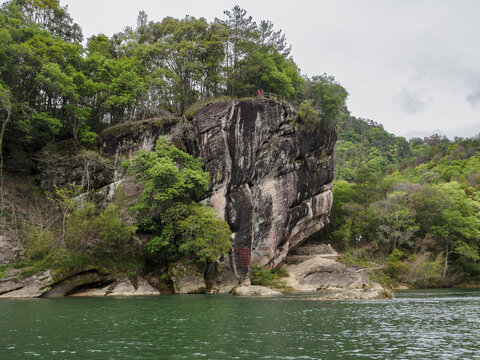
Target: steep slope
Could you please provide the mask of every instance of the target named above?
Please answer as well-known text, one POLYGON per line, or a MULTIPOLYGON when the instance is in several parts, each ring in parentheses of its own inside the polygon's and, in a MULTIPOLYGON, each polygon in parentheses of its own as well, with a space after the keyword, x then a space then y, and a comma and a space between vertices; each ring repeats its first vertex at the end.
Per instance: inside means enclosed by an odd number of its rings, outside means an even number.
POLYGON ((211 193, 207 201, 230 226, 233 233, 232 263, 238 274, 246 274, 251 262, 276 267, 286 256, 288 251, 327 224, 332 201, 331 185, 334 175, 333 151, 336 139, 335 125, 327 125, 322 122, 299 125, 297 113, 290 105, 267 99, 254 99, 215 103, 201 109, 194 115, 190 124, 192 134, 186 145, 194 155, 202 157, 211 176, 211 193))

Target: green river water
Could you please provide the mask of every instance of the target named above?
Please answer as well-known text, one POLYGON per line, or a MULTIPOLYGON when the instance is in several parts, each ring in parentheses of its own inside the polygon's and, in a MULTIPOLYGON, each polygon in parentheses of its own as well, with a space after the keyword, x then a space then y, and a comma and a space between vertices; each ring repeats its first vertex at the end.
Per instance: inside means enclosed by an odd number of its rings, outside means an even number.
POLYGON ((9 359, 480 359, 480 290, 423 290, 396 292, 396 299, 388 301, 346 302, 324 302, 310 301, 309 295, 295 295, 273 298, 245 298, 226 295, 197 295, 130 298, 80 298, 0 300, 0 360, 9 359))

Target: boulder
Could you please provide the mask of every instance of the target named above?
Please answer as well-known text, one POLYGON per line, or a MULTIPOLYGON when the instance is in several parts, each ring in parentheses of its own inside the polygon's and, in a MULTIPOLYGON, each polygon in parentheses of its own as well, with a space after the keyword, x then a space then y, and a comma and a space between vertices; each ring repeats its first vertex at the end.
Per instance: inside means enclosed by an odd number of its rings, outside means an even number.
POLYGON ((291 264, 284 267, 289 273, 289 277, 285 279, 285 284, 294 291, 304 292, 313 291, 330 291, 333 293, 316 298, 318 300, 353 300, 384 299, 392 297, 391 293, 375 282, 370 280, 364 269, 359 269, 347 266, 331 258, 326 255, 313 255, 308 259, 299 263, 291 264))
POLYGON ((239 285, 239 277, 233 272, 232 267, 230 263, 231 257, 227 257, 226 262, 217 262, 209 264, 206 274, 205 279, 207 287, 207 291, 210 293, 230 293, 235 287, 239 285))
POLYGON ((197 264, 184 260, 169 264, 168 271, 169 276, 173 284, 174 292, 176 294, 191 294, 206 293, 207 287, 204 277, 206 266, 197 264))

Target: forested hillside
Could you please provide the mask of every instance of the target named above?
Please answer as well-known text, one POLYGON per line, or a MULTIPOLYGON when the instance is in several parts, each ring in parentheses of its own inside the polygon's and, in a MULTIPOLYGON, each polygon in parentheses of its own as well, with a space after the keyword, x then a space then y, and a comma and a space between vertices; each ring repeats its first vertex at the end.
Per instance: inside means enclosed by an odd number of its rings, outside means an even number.
POLYGON ((99 140, 104 129, 113 134, 144 129, 138 123, 146 119, 147 128, 159 134, 165 125, 181 138, 195 112, 203 105, 224 100, 257 98, 259 92, 294 105, 300 116, 289 106, 297 122, 310 125, 332 124, 343 106, 347 93, 330 75, 303 77, 292 57, 284 35, 268 19, 257 23, 238 5, 213 21, 187 16, 182 19, 167 17, 160 21, 149 21, 146 12, 139 12, 136 28, 127 27, 110 37, 98 33, 84 41, 81 29, 57 0, 11 0, 0 6, 0 213, 0 228, 10 247, 10 259, 21 258, 13 266, 0 261, 0 272, 12 266, 23 269, 23 274, 32 274, 42 270, 92 266, 132 274, 151 266, 158 276, 160 268, 165 278, 167 265, 180 259, 202 263, 212 262, 230 249, 228 224, 218 218, 212 209, 197 202, 205 198, 210 186, 210 174, 204 170, 202 161, 169 144, 158 143, 155 151, 142 151, 121 168, 119 159, 101 155, 99 140), (115 189, 121 176, 129 176, 141 191, 127 202, 115 189), (139 233, 148 234, 143 242, 134 235, 139 233), (111 193, 108 201, 104 201, 106 193, 111 193))
POLYGON ((369 120, 358 119, 343 113, 337 120, 338 128, 338 140, 336 148, 336 180, 334 188, 334 203, 331 216, 331 223, 326 229, 323 239, 334 242, 346 251, 361 259, 376 262, 386 267, 386 274, 393 280, 420 287, 446 285, 478 278, 480 274, 479 250, 480 238, 480 137, 448 139, 435 134, 425 139, 414 138, 409 140, 389 134, 382 126, 369 120))
POLYGON ((63 139, 72 138, 80 145, 94 143, 99 131, 106 127, 127 121, 154 117, 167 113, 182 115, 189 106, 198 101, 225 96, 243 97, 256 96, 258 88, 299 104, 309 99, 304 105, 306 110, 318 111, 324 103, 331 103, 324 110, 335 114, 347 95, 344 89, 327 76, 302 77, 299 69, 290 55, 290 49, 281 30, 276 30, 271 22, 265 20, 257 24, 244 10, 237 6, 212 22, 188 16, 182 19, 167 17, 160 21, 149 21, 146 12, 139 12, 136 28, 127 27, 110 38, 102 34, 91 36, 82 46, 83 32, 58 1, 11 0, 0 7, 0 93, 2 128, 0 140, 8 169, 26 171, 35 166, 31 154, 49 144, 63 139))
MULTIPOLYGON (((84 41, 81 29, 57 0, 11 0, 0 6, 0 172, 1 228, 23 243, 27 265, 37 264, 32 271, 55 265, 59 259, 63 262, 90 262, 92 257, 106 263, 113 258, 140 259, 149 252, 163 259, 175 259, 182 255, 197 253, 205 262, 227 250, 224 242, 210 252, 211 230, 215 226, 226 239, 230 231, 214 221, 215 215, 197 204, 209 187, 208 174, 187 154, 163 144, 159 154, 143 153, 130 164, 130 171, 145 183, 163 186, 163 196, 155 187, 130 210, 141 220, 134 223, 123 203, 99 208, 86 189, 75 183, 55 184, 39 189, 39 174, 47 162, 68 164, 72 158, 114 172, 113 164, 96 153, 99 134, 108 127, 150 118, 168 118, 172 123, 187 121, 200 105, 224 99, 256 97, 258 89, 285 100, 297 108, 299 123, 336 122, 338 133, 336 152, 336 179, 330 225, 319 234, 322 241, 334 244, 348 255, 343 260, 385 269, 385 281, 406 283, 412 286, 439 286, 478 281, 480 277, 480 137, 450 140, 436 135, 423 139, 407 139, 389 134, 379 124, 350 116, 345 106, 346 90, 329 75, 304 76, 292 57, 285 36, 268 20, 257 22, 237 5, 213 21, 187 16, 181 19, 167 17, 160 21, 150 21, 146 13, 140 11, 135 28, 127 27, 110 38, 100 33, 84 41), (145 248, 134 248, 132 236, 139 229, 153 233, 155 239, 145 248), (72 200, 86 191, 87 205, 80 209, 75 207, 72 200), (176 175, 178 182, 167 181, 160 176, 168 171, 176 175)), ((57 178, 67 179, 66 174, 58 173, 57 178)))

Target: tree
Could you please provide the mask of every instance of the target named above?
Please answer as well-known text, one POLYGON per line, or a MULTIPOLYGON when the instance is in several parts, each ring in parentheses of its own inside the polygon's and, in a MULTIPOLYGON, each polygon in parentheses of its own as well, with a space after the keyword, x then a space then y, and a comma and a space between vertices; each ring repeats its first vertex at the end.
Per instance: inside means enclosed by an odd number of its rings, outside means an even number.
POLYGON ((190 256, 201 262, 213 261, 226 252, 230 246, 229 238, 230 234, 228 224, 217 218, 213 209, 195 203, 202 198, 209 187, 209 174, 203 170, 203 162, 201 158, 196 158, 168 144, 166 138, 161 138, 157 143, 155 150, 151 152, 140 151, 130 163, 123 163, 130 175, 136 175, 136 181, 141 182, 144 190, 131 210, 137 214, 138 222, 143 229, 151 232, 154 236, 147 245, 147 251, 152 255, 157 255, 168 260, 175 260, 182 256, 190 256))
POLYGON ((225 10, 224 13, 227 17, 227 19, 224 23, 228 29, 227 54, 226 60, 227 78, 227 89, 230 89, 231 95, 235 97, 236 91, 235 87, 238 73, 238 64, 244 57, 252 46, 254 40, 257 36, 257 26, 252 17, 247 15, 247 11, 236 5, 230 10, 225 10))
POLYGON ((347 91, 335 81, 334 77, 326 74, 319 76, 314 76, 307 81, 308 88, 307 92, 307 96, 313 100, 315 105, 321 110, 322 116, 326 121, 332 123, 339 115, 342 108, 344 107, 345 101, 348 95, 347 91))
POLYGON ((373 205, 376 209, 380 222, 378 234, 379 239, 388 245, 392 245, 392 250, 397 248, 397 246, 412 247, 412 239, 419 227, 415 222, 415 212, 413 208, 413 202, 407 193, 402 191, 396 191, 388 194, 387 198, 378 202, 373 205))
POLYGON ((444 242, 445 258, 443 277, 445 277, 447 272, 449 257, 452 254, 458 256, 459 260, 468 259, 472 262, 477 262, 480 258, 479 248, 480 228, 480 203, 466 197, 464 192, 454 183, 443 184, 438 187, 439 191, 445 192, 452 200, 449 205, 442 210, 437 223, 431 229, 433 234, 437 235, 444 242))
POLYGON ((262 20, 258 26, 259 38, 259 44, 268 49, 273 49, 286 58, 290 55, 291 49, 291 45, 289 46, 286 41, 285 35, 280 31, 282 30, 274 31, 274 26, 272 22, 267 20, 262 20))
POLYGON ((0 82, 0 111, 2 114, 1 120, 0 135, 0 193, 1 205, 2 209, 4 208, 3 187, 3 140, 6 128, 10 120, 11 115, 12 111, 12 105, 10 97, 10 92, 8 88, 5 88, 0 82))

